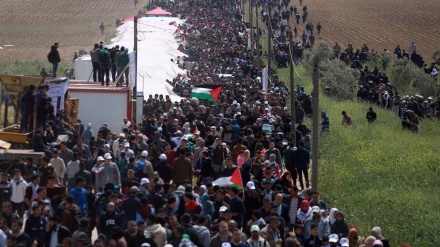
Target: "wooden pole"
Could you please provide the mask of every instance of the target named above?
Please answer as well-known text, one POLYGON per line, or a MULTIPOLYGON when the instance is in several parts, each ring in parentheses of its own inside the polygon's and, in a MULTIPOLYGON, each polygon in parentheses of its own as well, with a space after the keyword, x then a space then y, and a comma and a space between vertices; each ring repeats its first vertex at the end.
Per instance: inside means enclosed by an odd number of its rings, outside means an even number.
POLYGON ((136 121, 136 117, 137 107, 136 103, 137 93, 137 62, 138 58, 137 54, 138 54, 137 50, 138 42, 137 36, 138 32, 138 20, 136 16, 134 18, 134 42, 135 62, 135 71, 136 75, 134 75, 134 86, 132 92, 132 120, 136 121))
POLYGON ((271 37, 272 33, 271 20, 271 10, 272 6, 270 2, 268 4, 269 11, 268 20, 268 76, 270 80, 271 71, 270 69, 271 67, 271 60, 272 52, 271 37))
POLYGON ((294 82, 294 75, 293 54, 293 35, 292 31, 288 31, 289 39, 289 43, 290 61, 289 59, 290 67, 290 96, 291 111, 292 127, 291 132, 293 139, 294 146, 297 146, 296 139, 296 116, 295 112, 296 108, 295 103, 296 98, 294 82))
POLYGON ((4 127, 5 129, 8 125, 8 113, 9 101, 7 98, 4 102, 5 104, 4 119, 4 127))
POLYGON ((318 190, 318 173, 319 141, 319 118, 320 114, 319 109, 319 70, 316 64, 313 73, 313 99, 312 103, 313 111, 313 122, 312 145, 312 190, 318 190))

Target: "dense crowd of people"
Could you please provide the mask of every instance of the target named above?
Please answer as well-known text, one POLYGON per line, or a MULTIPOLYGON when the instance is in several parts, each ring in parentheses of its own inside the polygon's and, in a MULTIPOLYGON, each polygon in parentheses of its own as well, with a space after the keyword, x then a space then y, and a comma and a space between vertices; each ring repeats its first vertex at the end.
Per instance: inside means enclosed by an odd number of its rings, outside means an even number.
MULTIPOLYGON (((22 130, 33 129, 32 114, 37 114, 37 128, 32 141, 34 150, 44 152, 45 156, 38 160, 30 158, 21 160, 0 177, 0 201, 2 208, 0 219, 0 246, 52 247, 111 246, 238 247, 299 247, 344 246, 389 247, 389 242, 382 234, 381 227, 373 227, 369 233, 361 232, 346 219, 343 211, 329 205, 320 198, 318 191, 309 188, 308 172, 310 167, 311 131, 304 123, 306 116, 313 114, 311 105, 313 98, 298 86, 294 124, 287 108, 287 101, 291 92, 272 70, 268 90, 261 90, 264 65, 258 53, 247 49, 246 26, 242 21, 242 12, 234 0, 208 1, 183 0, 162 2, 160 6, 175 14, 179 14, 187 21, 179 26, 185 41, 181 48, 187 56, 177 58, 175 62, 188 71, 186 76, 180 75, 169 82, 182 100, 173 102, 168 96, 150 95, 144 105, 143 121, 138 123, 124 118, 119 129, 109 129, 105 122, 95 134, 90 123, 84 125, 80 122, 75 131, 67 126, 62 113, 55 114, 46 93, 47 87, 29 87, 23 99, 22 130), (193 85, 219 85, 224 88, 215 103, 190 97, 193 85), (216 184, 217 179, 231 176, 238 168, 240 172, 242 188, 216 184), (69 135, 69 140, 58 145, 51 144, 60 134, 69 135), (32 102, 37 105, 37 112, 33 112, 32 102), (98 234, 93 238, 95 228, 98 234)), ((116 70, 126 67, 111 61, 112 52, 126 54, 98 44, 93 48, 97 54, 106 53, 106 81, 103 76, 100 61, 94 61, 94 81, 109 82, 109 70, 116 70)), ((322 110, 321 133, 329 132, 330 127, 329 116, 322 110)), ((286 9, 290 3, 283 1, 282 5, 286 9)), ((290 18, 284 10, 281 17, 290 18)), ((265 13, 268 7, 261 5, 265 13)), ((369 120, 374 122, 371 112, 369 120)))

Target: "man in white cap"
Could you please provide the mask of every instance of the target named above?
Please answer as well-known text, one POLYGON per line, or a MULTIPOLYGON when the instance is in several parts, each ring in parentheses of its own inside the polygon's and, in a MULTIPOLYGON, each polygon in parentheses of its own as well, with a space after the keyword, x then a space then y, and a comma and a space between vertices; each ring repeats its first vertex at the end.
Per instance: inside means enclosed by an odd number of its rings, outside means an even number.
POLYGON ((147 159, 149 154, 148 153, 148 152, 144 150, 141 154, 141 157, 139 157, 139 161, 137 162, 144 162, 144 167, 143 172, 148 179, 152 180, 153 178, 153 171, 154 173, 153 167, 151 162, 147 159))
POLYGON ((161 154, 159 157, 159 162, 156 164, 155 169, 158 174, 158 176, 162 179, 164 183, 169 183, 171 179, 171 174, 172 170, 170 165, 167 162, 167 157, 165 154, 161 154))
POLYGON ((250 227, 251 236, 247 241, 248 245, 254 247, 260 247, 269 246, 269 245, 265 239, 260 236, 260 229, 258 225, 254 225, 250 227))
POLYGON ((106 184, 111 183, 115 185, 121 185, 121 178, 120 173, 118 167, 112 160, 110 153, 106 153, 104 156, 104 163, 100 165, 100 166, 96 175, 96 190, 99 191, 104 188, 106 184))
POLYGON ((261 202, 260 198, 253 181, 248 181, 245 188, 244 192, 240 193, 240 197, 241 197, 245 205, 246 209, 246 213, 244 216, 244 222, 248 222, 252 217, 252 213, 254 210, 258 210, 261 206, 261 202))
POLYGON ((129 142, 125 142, 124 145, 124 151, 126 155, 127 160, 128 159, 132 157, 135 157, 134 151, 131 149, 130 148, 130 144, 129 142))
POLYGON ((119 151, 119 144, 124 143, 125 141, 125 135, 124 133, 120 133, 117 140, 113 141, 112 145, 112 149, 115 153, 118 149, 119 151))
POLYGON ((150 180, 147 178, 142 178, 140 182, 140 186, 139 188, 141 193, 143 193, 145 195, 149 195, 149 192, 148 187, 150 183, 150 180))
POLYGON ((329 236, 329 242, 331 247, 336 247, 338 242, 339 242, 339 236, 336 234, 332 234, 330 235, 329 236))
POLYGON ((313 224, 318 225, 318 235, 321 240, 323 236, 329 236, 330 234, 330 225, 327 219, 323 220, 320 214, 320 209, 318 206, 314 206, 313 205, 312 210, 313 217, 310 218, 305 220, 304 225, 303 231, 305 238, 306 238, 310 237, 311 231, 311 227, 313 224))

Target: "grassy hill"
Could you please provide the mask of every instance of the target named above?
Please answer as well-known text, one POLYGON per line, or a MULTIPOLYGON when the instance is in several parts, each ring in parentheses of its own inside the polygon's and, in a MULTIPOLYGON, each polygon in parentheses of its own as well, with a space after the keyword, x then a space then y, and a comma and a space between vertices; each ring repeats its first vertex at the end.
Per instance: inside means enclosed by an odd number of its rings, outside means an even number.
MULTIPOLYGON (((438 232, 440 214, 436 199, 440 192, 439 179, 440 175, 438 147, 440 143, 439 139, 440 133, 439 122, 423 121, 421 125, 421 131, 418 136, 402 129, 400 120, 396 114, 373 106, 378 116, 377 122, 369 126, 365 118, 369 105, 352 101, 338 101, 320 94, 320 109, 326 109, 330 118, 331 129, 330 134, 320 138, 319 181, 319 188, 322 197, 329 205, 345 212, 347 223, 351 225, 355 225, 359 228, 361 236, 366 237, 374 226, 381 226, 384 236, 390 239, 392 246, 399 246, 408 243, 412 246, 430 246, 434 243, 440 243, 438 232), (341 125, 343 109, 351 116, 353 124, 347 128, 341 125)), ((295 83, 300 83, 306 87, 307 93, 311 93, 312 87, 310 79, 300 80, 296 74, 295 83)), ((279 69, 278 73, 282 80, 289 82, 289 69, 279 69)), ((299 66, 298 72, 301 76, 306 75, 305 71, 299 66)), ((311 120, 306 124, 311 127, 311 120)))

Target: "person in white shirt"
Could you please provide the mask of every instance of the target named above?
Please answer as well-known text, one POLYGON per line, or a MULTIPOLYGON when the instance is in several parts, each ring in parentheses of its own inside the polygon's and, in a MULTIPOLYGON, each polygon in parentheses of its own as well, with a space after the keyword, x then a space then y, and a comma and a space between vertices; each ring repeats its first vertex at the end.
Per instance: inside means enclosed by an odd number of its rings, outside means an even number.
POLYGON ((68 163, 66 171, 68 180, 68 192, 76 186, 75 175, 80 169, 79 165, 80 161, 78 159, 78 153, 73 153, 73 157, 71 161, 68 163))
POLYGON ((59 185, 62 185, 66 169, 66 167, 64 161, 64 160, 59 157, 59 152, 58 150, 54 150, 52 153, 52 158, 49 163, 51 164, 55 171, 56 175, 56 180, 59 185))
POLYGON ((130 127, 131 123, 130 120, 129 122, 126 116, 123 120, 123 123, 121 127, 121 130, 126 129, 128 129, 130 127))
POLYGON ((20 218, 23 218, 24 212, 24 201, 26 193, 26 188, 28 187, 28 183, 23 179, 21 175, 21 171, 17 168, 14 172, 14 177, 12 181, 11 180, 12 191, 11 202, 12 208, 12 212, 17 212, 20 218))

